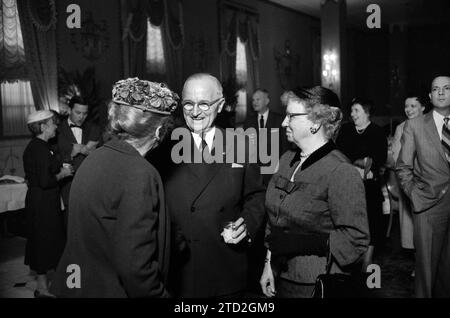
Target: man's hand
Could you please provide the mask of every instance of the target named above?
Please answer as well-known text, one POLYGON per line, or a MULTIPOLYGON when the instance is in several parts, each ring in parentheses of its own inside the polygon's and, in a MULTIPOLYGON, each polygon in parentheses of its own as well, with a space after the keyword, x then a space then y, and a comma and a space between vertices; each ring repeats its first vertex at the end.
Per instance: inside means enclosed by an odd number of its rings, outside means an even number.
POLYGON ((234 222, 234 230, 232 233, 232 239, 227 242, 227 243, 232 244, 237 244, 244 239, 247 235, 248 234, 246 226, 243 218, 241 216, 239 219, 234 222))
POLYGON ((82 153, 82 148, 85 146, 82 144, 73 144, 72 153, 71 151, 71 156, 72 158, 76 156, 80 153, 82 153))

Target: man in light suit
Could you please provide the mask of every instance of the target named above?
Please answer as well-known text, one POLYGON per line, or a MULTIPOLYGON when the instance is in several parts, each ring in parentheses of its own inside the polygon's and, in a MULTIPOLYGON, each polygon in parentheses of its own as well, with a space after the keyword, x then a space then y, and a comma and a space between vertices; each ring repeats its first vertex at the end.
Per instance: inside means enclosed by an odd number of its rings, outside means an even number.
POLYGON ((264 214, 264 190, 258 164, 217 162, 207 163, 206 156, 215 155, 224 155, 235 150, 226 144, 219 147, 229 136, 230 132, 226 132, 215 126, 214 122, 224 103, 221 84, 216 78, 208 74, 196 74, 189 77, 185 82, 182 94, 183 113, 186 124, 187 139, 192 151, 204 158, 201 163, 184 162, 170 167, 162 174, 169 212, 172 220, 176 244, 173 255, 171 276, 174 294, 183 297, 241 297, 246 288, 247 272, 247 251, 255 233, 260 228, 264 214), (226 239, 223 230, 225 221, 233 221, 235 230, 231 238, 226 239))
POLYGON ((403 189, 411 201, 414 214, 414 244, 416 248, 416 266, 415 289, 416 297, 450 297, 450 162, 450 124, 446 118, 450 118, 450 76, 438 76, 432 81, 430 97, 433 107, 432 111, 423 116, 406 121, 401 142, 401 148, 396 167, 397 173, 403 189))

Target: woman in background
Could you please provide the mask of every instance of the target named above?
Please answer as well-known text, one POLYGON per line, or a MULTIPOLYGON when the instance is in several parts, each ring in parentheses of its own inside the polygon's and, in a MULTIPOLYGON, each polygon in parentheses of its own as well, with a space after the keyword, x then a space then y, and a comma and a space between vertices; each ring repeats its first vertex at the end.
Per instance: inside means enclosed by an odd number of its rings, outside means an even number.
POLYGON ((111 138, 105 145, 92 152, 78 169, 72 184, 70 196, 70 211, 68 225, 68 241, 55 275, 54 283, 51 288, 55 295, 62 297, 122 298, 127 297, 167 297, 168 293, 164 284, 167 278, 169 247, 169 225, 162 182, 158 171, 144 158, 145 154, 157 146, 171 120, 171 114, 177 106, 178 96, 162 84, 131 78, 117 82, 114 86, 108 113, 108 128, 111 138), (71 270, 78 270, 78 279, 68 280, 71 270), (67 281, 74 283, 68 287, 67 281))
POLYGON ((371 122, 370 117, 372 105, 370 101, 359 99, 353 99, 351 109, 351 117, 354 123, 348 123, 343 125, 336 141, 337 146, 350 160, 360 173, 364 183, 366 193, 367 211, 369 221, 370 235, 371 241, 363 263, 363 272, 365 272, 368 265, 372 264, 374 249, 376 246, 380 246, 383 242, 385 234, 382 207, 382 203, 384 199, 381 189, 380 170, 385 164, 387 157, 387 138, 382 128, 371 122))
POLYGON ((331 260, 331 273, 346 272, 349 265, 358 261, 367 249, 369 241, 369 232, 363 183, 358 173, 347 159, 336 147, 332 140, 339 128, 342 116, 337 95, 326 88, 318 86, 306 90, 299 89, 289 93, 286 116, 282 124, 286 131, 288 140, 297 146, 295 150, 289 150, 281 157, 278 170, 269 183, 266 195, 266 207, 269 219, 266 231, 266 245, 268 249, 265 265, 260 282, 263 293, 269 297, 311 297, 317 276, 326 272, 327 259, 331 260))
MULTIPOLYGON (((401 237, 401 246, 406 249, 414 249, 413 236, 413 222, 412 213, 409 200, 403 192, 404 191, 399 191, 399 213, 401 237)), ((406 98, 404 110, 407 117, 409 119, 415 118, 419 116, 422 116, 425 110, 426 100, 420 96, 411 94, 406 98)), ((405 121, 397 126, 392 143, 392 154, 394 163, 397 161, 401 147, 401 139, 405 122, 405 121)))
POLYGON ((51 111, 43 110, 28 115, 27 126, 34 136, 26 148, 23 155, 24 168, 28 187, 25 203, 27 218, 27 240, 25 258, 25 264, 30 266, 31 270, 35 271, 37 275, 37 287, 34 293, 36 298, 54 297, 48 290, 49 285, 47 275, 48 271, 55 270, 65 245, 65 235, 58 182, 57 181, 73 174, 71 167, 61 167, 49 145, 49 140, 54 137, 57 128, 54 115, 51 111))

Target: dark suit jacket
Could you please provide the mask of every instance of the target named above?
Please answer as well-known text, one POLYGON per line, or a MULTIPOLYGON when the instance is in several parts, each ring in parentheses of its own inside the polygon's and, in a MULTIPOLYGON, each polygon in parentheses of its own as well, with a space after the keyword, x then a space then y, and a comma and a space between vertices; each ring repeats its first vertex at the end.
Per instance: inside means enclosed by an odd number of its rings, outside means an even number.
MULTIPOLYGON (((264 215, 264 189, 259 171, 259 167, 255 164, 246 164, 234 165, 230 163, 182 163, 169 168, 164 180, 168 207, 171 217, 175 236, 178 244, 174 249, 175 258, 172 263, 174 267, 171 279, 175 284, 174 289, 181 297, 211 297, 230 294, 241 291, 246 287, 247 271, 247 257, 248 243, 245 239, 236 245, 226 244, 220 234, 225 221, 236 221, 240 216, 244 218, 251 239, 261 225, 264 215)), ((223 146, 224 154, 233 151, 228 145, 223 146)), ((193 145, 193 138, 189 132, 189 143, 193 145)), ((232 133, 221 131, 223 135, 232 133)), ((194 151, 198 151, 196 147, 192 147, 194 151)))
MULTIPOLYGON (((279 152, 276 157, 278 161, 282 155, 288 148, 288 143, 285 130, 282 126, 282 124, 284 117, 277 113, 270 111, 269 112, 265 127, 267 130, 267 140, 266 145, 268 152, 269 157, 272 153, 272 148, 271 135, 275 133, 275 129, 279 129, 278 132, 279 136, 278 138, 279 152)), ((251 127, 255 129, 257 133, 257 137, 256 141, 259 149, 260 132, 258 127, 259 115, 256 113, 245 120, 244 125, 244 130, 251 127)), ((271 175, 263 175, 265 185, 267 185, 270 179, 271 175)), ((263 165, 269 165, 268 163, 263 165)), ((258 154, 259 157, 259 151, 258 154)), ((260 159, 260 157, 257 158, 260 159)), ((260 160, 257 161, 260 162, 260 160)))
MULTIPOLYGON (((58 127, 57 144, 57 148, 58 154, 62 162, 72 163, 75 171, 76 172, 83 161, 86 157, 84 154, 79 154, 72 159, 71 154, 73 148, 73 144, 77 142, 75 137, 70 127, 69 127, 67 119, 61 121, 58 127)), ((86 144, 90 141, 100 141, 101 137, 100 128, 96 125, 94 123, 85 121, 82 126, 82 144, 86 144)), ((69 199, 70 186, 73 178, 70 177, 62 179, 60 183, 62 200, 67 207, 69 199)))
POLYGON ((114 139, 89 155, 79 169, 72 184, 67 245, 58 266, 52 286, 52 291, 56 296, 67 297, 159 297, 167 295, 164 283, 167 277, 169 250, 169 222, 165 207, 163 184, 158 173, 130 144, 114 139), (78 264, 81 270, 81 288, 69 289, 66 284, 67 276, 66 269, 69 264, 78 264))
POLYGON ((410 199, 412 203, 413 210, 417 213, 422 212, 436 205, 439 201, 449 189, 450 181, 450 174, 449 163, 446 158, 443 150, 438 132, 433 117, 433 110, 423 116, 406 121, 401 141, 401 150, 396 165, 396 169, 402 188, 410 199))

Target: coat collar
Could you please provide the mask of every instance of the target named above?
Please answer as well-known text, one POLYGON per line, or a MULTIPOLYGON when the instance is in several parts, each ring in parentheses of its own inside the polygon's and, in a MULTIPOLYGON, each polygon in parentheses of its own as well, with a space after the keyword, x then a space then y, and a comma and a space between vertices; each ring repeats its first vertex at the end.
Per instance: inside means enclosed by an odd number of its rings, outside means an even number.
MULTIPOLYGON (((332 151, 336 149, 336 147, 333 141, 330 141, 312 153, 305 161, 302 165, 301 170, 302 171, 306 169, 313 164, 321 159, 327 155, 332 151)), ((290 163, 291 167, 297 162, 301 161, 300 152, 302 151, 298 148, 293 158, 290 163)))
POLYGON ((104 145, 105 147, 110 148, 123 153, 133 156, 142 157, 138 151, 132 146, 128 143, 115 137, 114 137, 104 145))

